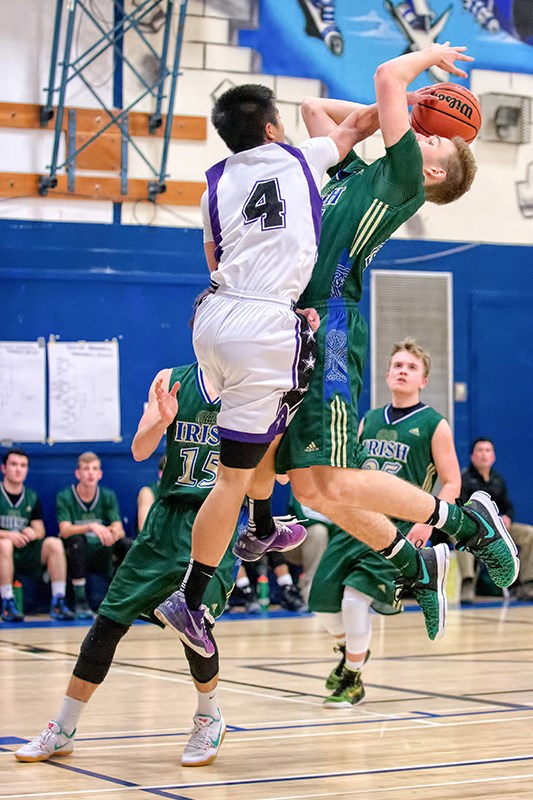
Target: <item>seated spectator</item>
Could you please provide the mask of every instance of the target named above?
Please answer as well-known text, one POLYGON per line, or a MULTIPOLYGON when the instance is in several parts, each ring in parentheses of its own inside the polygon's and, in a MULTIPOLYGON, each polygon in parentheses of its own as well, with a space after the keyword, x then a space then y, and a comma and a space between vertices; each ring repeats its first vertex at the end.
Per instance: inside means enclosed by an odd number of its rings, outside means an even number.
POLYGON ((65 604, 66 574, 66 560, 62 542, 56 537, 46 537, 40 500, 36 492, 25 486, 29 465, 29 457, 23 450, 11 449, 3 455, 1 467, 3 478, 0 488, 0 576, 1 618, 7 622, 22 622, 24 617, 16 605, 13 593, 13 575, 33 577, 40 581, 46 569, 50 577, 52 594, 50 616, 57 620, 73 620, 75 615, 65 604))
POLYGON ((142 531, 148 512, 155 500, 159 495, 161 478, 166 461, 166 456, 162 455, 158 464, 158 480, 140 488, 137 498, 137 532, 142 531))
MULTIPOLYGON (((473 492, 480 490, 487 492, 497 505, 506 528, 519 549, 520 559, 520 568, 517 582, 514 588, 514 594, 519 600, 533 601, 533 525, 514 522, 514 508, 509 496, 505 480, 501 474, 491 468, 496 460, 494 444, 489 438, 480 437, 473 442, 471 448, 471 463, 462 473, 461 499, 464 503, 473 492)), ((459 564, 462 581, 462 589, 461 600, 464 605, 473 601, 475 589, 475 559, 470 553, 458 551, 459 564)))
POLYGON ((286 610, 293 612, 304 611, 308 609, 305 601, 304 601, 298 588, 294 583, 286 558, 288 552, 282 553, 274 551, 269 551, 261 560, 267 562, 269 568, 273 571, 279 592, 279 605, 286 610))
POLYGON ((56 505, 59 533, 64 542, 70 577, 73 586, 75 601, 75 614, 77 619, 93 619, 93 613, 89 605, 86 592, 86 576, 90 571, 111 579, 114 565, 118 565, 123 559, 131 540, 126 540, 116 495, 112 490, 99 486, 102 475, 100 458, 94 452, 84 452, 78 458, 75 473, 78 484, 73 484, 59 492, 56 499, 56 505))
POLYGON ((271 568, 277 585, 277 591, 274 596, 273 602, 279 602, 280 607, 294 612, 307 610, 307 606, 293 580, 288 564, 284 557, 286 553, 269 552, 258 561, 254 562, 242 562, 237 575, 234 589, 227 606, 227 610, 236 605, 244 605, 245 612, 249 614, 257 614, 262 610, 257 595, 257 579, 260 573, 267 575, 271 568))

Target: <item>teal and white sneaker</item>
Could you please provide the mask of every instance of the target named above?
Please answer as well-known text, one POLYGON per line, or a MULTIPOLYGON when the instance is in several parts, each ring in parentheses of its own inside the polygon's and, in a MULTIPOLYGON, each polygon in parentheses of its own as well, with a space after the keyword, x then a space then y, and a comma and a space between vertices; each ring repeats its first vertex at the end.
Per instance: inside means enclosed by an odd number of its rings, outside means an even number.
POLYGON ((339 684, 331 696, 325 699, 323 703, 324 707, 330 709, 341 709, 350 708, 359 703, 365 698, 365 691, 360 670, 350 670, 344 667, 339 684))
POLYGON ((194 727, 190 738, 185 747, 182 757, 181 764, 186 767, 194 767, 205 766, 212 763, 216 758, 226 732, 226 725, 221 713, 217 708, 218 718, 198 714, 193 717, 194 727))
POLYGON ((445 544, 439 544, 433 547, 424 547, 418 550, 420 557, 418 574, 412 580, 402 576, 396 579, 397 593, 395 598, 400 599, 405 589, 412 591, 423 612, 428 636, 432 641, 443 637, 446 623, 447 603, 445 589, 449 563, 449 547, 445 544))
POLYGON ((510 585, 517 579, 520 565, 517 548, 505 526, 499 514, 498 507, 492 500, 489 494, 483 491, 475 491, 462 508, 467 516, 478 524, 478 532, 466 542, 460 542, 456 546, 458 550, 467 550, 486 565, 491 579, 498 587, 505 588, 510 585))
POLYGON ((23 762, 38 762, 47 760, 52 757, 70 755, 74 749, 76 728, 68 736, 59 724, 52 720, 44 730, 36 737, 33 740, 19 748, 14 755, 17 760, 23 762))

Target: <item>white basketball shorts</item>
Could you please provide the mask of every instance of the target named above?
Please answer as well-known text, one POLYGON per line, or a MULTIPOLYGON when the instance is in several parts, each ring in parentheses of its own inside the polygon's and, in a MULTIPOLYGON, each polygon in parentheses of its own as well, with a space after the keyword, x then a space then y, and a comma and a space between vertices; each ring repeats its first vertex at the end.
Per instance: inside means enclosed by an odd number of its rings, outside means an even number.
POLYGON ((314 336, 306 320, 296 314, 287 299, 243 296, 220 288, 215 294, 207 296, 196 312, 193 333, 193 345, 200 366, 213 383, 221 398, 221 409, 218 415, 218 426, 221 437, 238 441, 263 443, 272 441, 276 435, 284 431, 305 393, 314 365, 314 336))

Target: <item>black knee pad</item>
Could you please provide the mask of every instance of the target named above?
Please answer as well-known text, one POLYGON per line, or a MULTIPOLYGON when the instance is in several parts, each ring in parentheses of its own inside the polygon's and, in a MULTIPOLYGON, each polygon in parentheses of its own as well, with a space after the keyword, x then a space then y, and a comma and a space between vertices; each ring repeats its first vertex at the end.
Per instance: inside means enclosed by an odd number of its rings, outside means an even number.
POLYGON ((268 564, 271 569, 274 569, 278 567, 287 563, 285 558, 283 554, 277 551, 268 551, 267 556, 268 564))
POLYGON ((120 640, 129 631, 129 626, 118 623, 102 615, 98 615, 82 643, 79 656, 73 671, 73 675, 82 680, 95 684, 101 684, 106 676, 112 663, 116 649, 120 640))
POLYGON ((258 465, 269 448, 270 442, 263 443, 249 442, 241 442, 221 437, 220 444, 220 463, 227 467, 238 469, 254 469, 258 465))
POLYGON ((212 679, 218 675, 219 669, 219 656, 217 644, 209 627, 207 629, 208 635, 215 647, 215 652, 212 657, 206 658, 198 654, 187 645, 183 643, 185 654, 188 661, 191 674, 193 678, 197 683, 204 684, 209 683, 212 679))

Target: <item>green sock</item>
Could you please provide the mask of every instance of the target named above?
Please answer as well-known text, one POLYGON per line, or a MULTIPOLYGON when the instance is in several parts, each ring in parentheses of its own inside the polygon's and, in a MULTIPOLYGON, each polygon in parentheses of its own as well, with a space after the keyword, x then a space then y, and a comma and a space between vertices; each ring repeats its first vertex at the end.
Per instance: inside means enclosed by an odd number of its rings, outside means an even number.
POLYGON ((86 585, 85 584, 81 585, 73 585, 74 594, 76 603, 83 603, 87 601, 86 592, 86 585))
POLYGON ((398 530, 392 544, 383 550, 379 551, 388 560, 407 578, 414 578, 418 573, 420 556, 417 550, 412 543, 405 538, 398 530))
POLYGON ((455 536, 459 544, 469 539, 478 532, 478 524, 465 514, 459 506, 451 504, 441 500, 441 510, 445 509, 446 515, 444 523, 438 526, 442 530, 449 535, 455 536))

